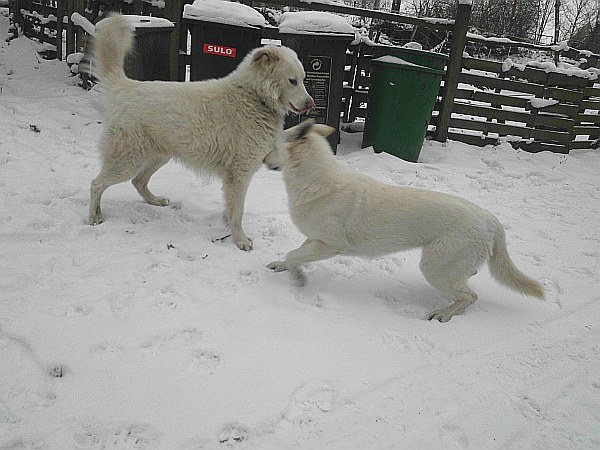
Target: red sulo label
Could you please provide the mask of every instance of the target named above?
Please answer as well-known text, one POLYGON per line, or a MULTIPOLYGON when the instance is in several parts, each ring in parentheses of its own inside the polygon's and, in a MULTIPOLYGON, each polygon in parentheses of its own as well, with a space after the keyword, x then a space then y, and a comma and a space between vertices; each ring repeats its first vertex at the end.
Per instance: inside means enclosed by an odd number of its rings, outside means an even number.
POLYGON ((217 55, 219 56, 235 58, 236 54, 236 48, 215 44, 209 44, 205 43, 204 46, 203 52, 207 54, 217 55))

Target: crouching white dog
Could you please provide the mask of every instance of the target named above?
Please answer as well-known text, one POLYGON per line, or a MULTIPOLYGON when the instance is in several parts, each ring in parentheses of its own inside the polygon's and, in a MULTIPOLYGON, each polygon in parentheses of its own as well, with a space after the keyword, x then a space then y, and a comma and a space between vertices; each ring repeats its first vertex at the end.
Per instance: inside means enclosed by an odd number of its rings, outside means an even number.
POLYGON ((498 282, 518 292, 540 298, 545 295, 541 284, 525 275, 515 267, 507 252, 504 229, 496 217, 489 212, 462 198, 426 190, 388 185, 345 168, 335 159, 325 138, 334 130, 326 125, 318 125, 308 121, 286 131, 282 137, 284 158, 283 175, 288 195, 291 219, 307 239, 300 247, 288 253, 285 260, 272 262, 267 266, 277 272, 289 269, 300 284, 304 284, 304 277, 299 266, 338 255, 376 256, 414 248, 423 248, 420 268, 426 280, 441 292, 452 295, 455 301, 449 306, 432 313, 429 318, 444 322, 463 311, 477 299, 477 294, 467 286, 467 282, 487 260, 492 275, 498 282))

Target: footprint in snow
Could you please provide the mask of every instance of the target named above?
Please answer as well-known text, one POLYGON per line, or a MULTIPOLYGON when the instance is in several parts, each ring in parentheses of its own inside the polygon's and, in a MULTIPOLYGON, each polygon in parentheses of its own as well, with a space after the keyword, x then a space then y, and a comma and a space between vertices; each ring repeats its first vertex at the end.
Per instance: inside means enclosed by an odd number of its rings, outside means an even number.
POLYGON ((85 305, 73 304, 44 310, 46 313, 55 316, 67 318, 75 318, 87 316, 93 312, 93 308, 85 305))
POLYGON ((336 392, 334 388, 325 382, 317 380, 304 384, 297 388, 291 397, 289 404, 283 415, 283 419, 291 423, 298 425, 306 425, 314 422, 324 414, 332 410, 336 399, 336 392))
POLYGON ((169 334, 155 335, 137 347, 138 358, 142 360, 152 359, 161 354, 167 351, 198 344, 202 340, 203 333, 195 328, 184 328, 175 333, 169 334))
POLYGON ((181 348, 185 348, 197 345, 202 339, 203 333, 195 328, 184 328, 174 333, 158 334, 153 336, 135 347, 126 347, 119 343, 113 342, 107 342, 96 345, 90 349, 90 356, 97 361, 111 362, 126 359, 132 359, 140 361, 145 361, 150 360, 166 352, 171 352, 181 348))
POLYGON ((143 424, 103 423, 76 423, 72 435, 76 449, 130 449, 128 448, 140 449, 157 448, 156 445, 160 437, 159 433, 150 425, 143 424))
POLYGON ((124 353, 124 349, 122 345, 118 343, 103 343, 90 348, 90 356, 94 359, 100 361, 116 361, 122 358, 124 353))
POLYGON ((218 435, 218 442, 229 447, 235 446, 248 439, 248 431, 246 427, 242 424, 238 422, 234 422, 226 425, 222 428, 218 435))
POLYGON ((545 301, 549 303, 554 304, 559 308, 562 309, 562 303, 560 298, 562 297, 563 291, 558 282, 550 279, 544 279, 540 280, 544 288, 545 294, 545 301))
POLYGON ((222 362, 221 357, 213 351, 203 349, 191 351, 191 359, 188 365, 189 370, 199 375, 207 375, 215 373, 222 362))
POLYGON ((16 337, 0 334, 0 424, 15 423, 19 421, 28 419, 34 412, 42 410, 52 405, 56 400, 56 396, 53 391, 50 373, 36 357, 27 343, 16 337))

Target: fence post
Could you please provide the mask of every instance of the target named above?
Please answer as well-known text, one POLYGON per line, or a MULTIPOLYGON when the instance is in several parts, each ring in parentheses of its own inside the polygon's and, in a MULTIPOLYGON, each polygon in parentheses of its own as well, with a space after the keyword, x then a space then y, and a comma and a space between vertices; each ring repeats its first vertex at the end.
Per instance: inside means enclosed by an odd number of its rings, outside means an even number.
POLYGON ((448 135, 448 131, 454 100, 458 85, 459 78, 462 68, 462 61, 472 6, 471 2, 464 2, 459 0, 455 22, 452 32, 452 43, 447 68, 446 76, 444 80, 444 87, 443 96, 434 135, 435 140, 441 142, 446 142, 448 135))
POLYGON ((63 50, 62 46, 63 38, 63 20, 65 13, 65 0, 57 0, 56 4, 57 8, 57 12, 56 35, 56 58, 61 62, 63 58, 63 50))
POLYGON ((65 57, 75 52, 75 27, 71 19, 72 14, 74 11, 74 0, 64 0, 66 3, 66 7, 67 25, 66 36, 65 57))
POLYGON ((188 32, 182 28, 182 18, 183 6, 186 0, 170 0, 165 3, 164 17, 166 18, 175 24, 175 28, 170 35, 170 77, 171 81, 176 81, 180 80, 179 68, 180 48, 180 41, 182 32, 188 32))

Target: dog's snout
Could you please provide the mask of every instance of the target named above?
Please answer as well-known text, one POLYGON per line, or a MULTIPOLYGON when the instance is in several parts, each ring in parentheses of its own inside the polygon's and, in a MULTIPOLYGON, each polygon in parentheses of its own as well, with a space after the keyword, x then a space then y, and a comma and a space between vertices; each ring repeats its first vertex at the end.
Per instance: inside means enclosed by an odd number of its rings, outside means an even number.
POLYGON ((305 110, 308 111, 309 111, 316 107, 316 105, 312 97, 309 96, 309 100, 306 102, 305 106, 305 110))

